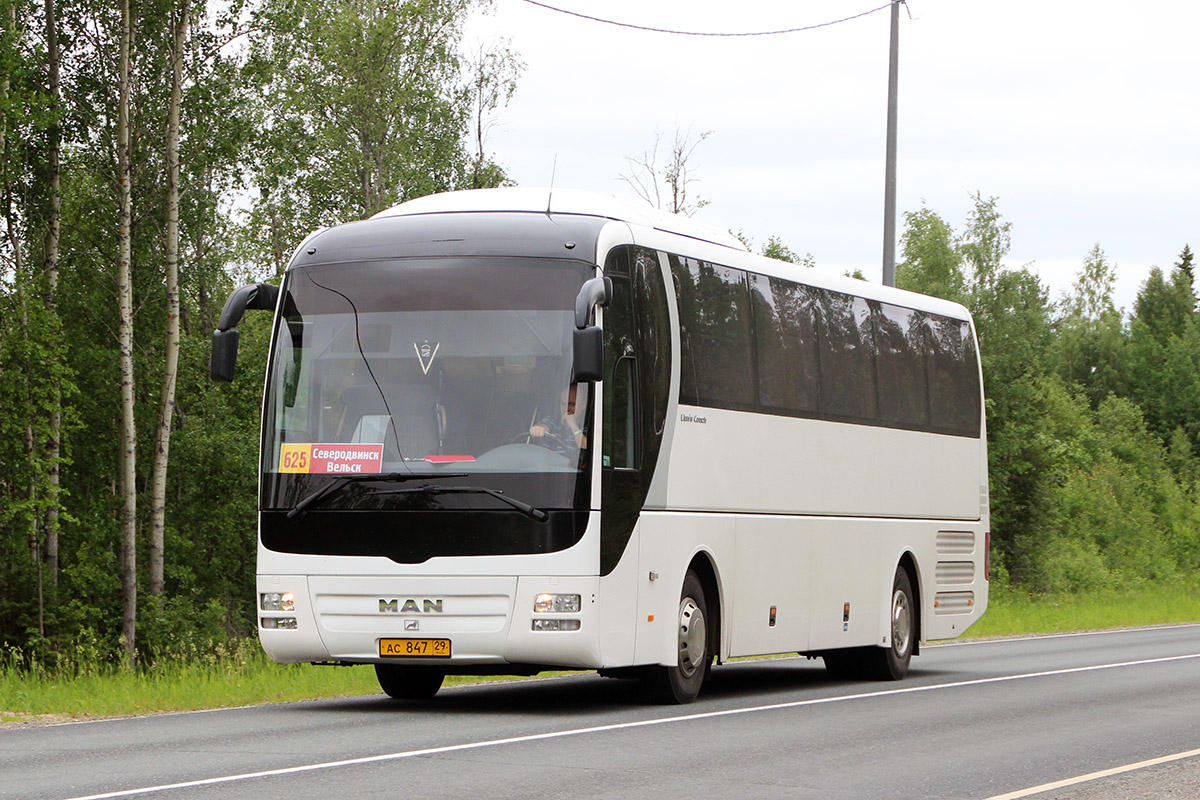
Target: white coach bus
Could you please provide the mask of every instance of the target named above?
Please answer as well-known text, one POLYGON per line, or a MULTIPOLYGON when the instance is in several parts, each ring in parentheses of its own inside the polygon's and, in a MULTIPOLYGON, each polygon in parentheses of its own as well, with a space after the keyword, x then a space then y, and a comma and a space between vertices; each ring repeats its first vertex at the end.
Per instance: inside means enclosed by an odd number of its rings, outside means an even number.
POLYGON ((239 319, 247 308, 272 309, 275 319, 263 407, 257 583, 261 645, 276 662, 374 664, 383 691, 395 698, 430 698, 448 674, 525 674, 573 667, 642 680, 656 700, 693 701, 714 664, 742 656, 793 652, 821 658, 837 674, 899 680, 922 642, 957 637, 985 612, 988 594, 989 510, 981 376, 972 320, 961 305, 755 256, 729 235, 672 215, 581 192, 497 189, 435 195, 403 204, 363 221, 313 233, 296 251, 281 285, 249 284, 231 295, 214 336, 213 377, 233 379, 239 319))

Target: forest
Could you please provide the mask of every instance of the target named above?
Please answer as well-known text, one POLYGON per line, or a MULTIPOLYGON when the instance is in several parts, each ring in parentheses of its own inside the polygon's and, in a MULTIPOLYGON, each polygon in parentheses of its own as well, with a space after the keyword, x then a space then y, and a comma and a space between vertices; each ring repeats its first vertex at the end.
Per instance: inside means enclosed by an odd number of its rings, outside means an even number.
MULTIPOLYGON (((512 97, 524 65, 505 44, 467 53, 463 23, 485 0, 254 0, 118 0, 0 0, 0 650, 21 654, 20 662, 62 669, 80 661, 134 665, 197 653, 254 635, 255 490, 261 364, 265 363, 269 319, 250 314, 241 325, 241 381, 213 385, 206 374, 211 333, 226 295, 245 280, 278 281, 290 252, 311 229, 362 218, 398 202, 439 191, 509 183, 485 141, 491 115, 512 97)), ((897 285, 964 303, 975 315, 984 369, 991 485, 993 592, 1072 593, 1196 584, 1200 557, 1200 342, 1191 250, 1185 243, 1162 243, 1166 267, 1153 270, 1129 311, 1113 306, 1114 267, 1098 244, 1084 255, 1072 293, 1055 299, 1031 269, 1005 264, 1012 234, 996 199, 979 194, 958 230, 928 207, 905 214, 897 285)), ((794 258, 774 237, 766 254, 794 258)))

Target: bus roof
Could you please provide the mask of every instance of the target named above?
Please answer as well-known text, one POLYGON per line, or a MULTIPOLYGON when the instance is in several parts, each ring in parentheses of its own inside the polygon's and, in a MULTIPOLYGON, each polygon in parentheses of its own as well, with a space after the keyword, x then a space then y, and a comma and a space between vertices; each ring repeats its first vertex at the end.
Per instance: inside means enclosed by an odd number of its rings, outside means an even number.
POLYGON ((696 222, 685 216, 673 214, 645 205, 636 204, 596 192, 563 188, 532 188, 514 187, 457 191, 424 196, 379 212, 371 219, 407 215, 476 212, 527 212, 591 216, 627 222, 707 242, 745 252, 745 246, 734 236, 717 228, 696 222))
POLYGON ((696 252, 682 253, 745 269, 846 293, 964 319, 970 319, 969 311, 955 302, 815 269, 810 269, 750 252, 741 241, 729 233, 686 217, 599 193, 579 189, 509 187, 448 192, 420 197, 382 211, 370 218, 374 220, 411 216, 474 213, 530 213, 607 219, 704 243, 694 248, 696 252), (737 252, 723 258, 721 250, 737 252))

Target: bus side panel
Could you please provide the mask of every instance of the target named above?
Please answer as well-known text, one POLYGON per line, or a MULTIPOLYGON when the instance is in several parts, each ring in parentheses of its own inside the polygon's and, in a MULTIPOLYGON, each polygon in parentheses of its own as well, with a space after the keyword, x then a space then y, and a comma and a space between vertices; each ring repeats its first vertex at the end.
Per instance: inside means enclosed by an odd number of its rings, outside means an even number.
POLYGON ((697 407, 681 406, 672 444, 667 506, 702 511, 912 518, 973 519, 980 515, 979 476, 972 468, 978 462, 981 443, 978 439, 697 407))
POLYGON ((639 612, 639 595, 647 580, 639 565, 639 545, 644 524, 644 519, 636 524, 625 550, 615 569, 610 574, 599 578, 599 593, 598 614, 600 665, 606 667, 620 667, 634 664, 636 637, 635 621, 639 612))
POLYGON ((728 581, 726 615, 731 657, 890 644, 890 607, 892 584, 896 569, 906 553, 913 555, 916 572, 914 585, 920 605, 922 641, 956 638, 980 617, 986 608, 988 586, 984 578, 983 528, 977 523, 849 518, 738 516, 735 567, 728 581), (770 626, 771 606, 776 610, 776 626, 770 626))
POLYGON ((918 594, 921 641, 956 638, 978 619, 986 608, 988 585, 984 577, 983 531, 980 523, 915 520, 826 519, 809 520, 812 532, 813 596, 821 599, 813 608, 811 651, 869 645, 890 646, 890 609, 893 579, 905 554, 912 555, 916 571, 913 588, 918 594), (848 619, 844 603, 850 603, 848 619))
POLYGON ((987 609, 989 586, 985 576, 986 562, 986 526, 979 523, 938 523, 929 525, 929 533, 924 539, 925 555, 918 554, 918 569, 921 570, 922 640, 930 641, 957 638, 981 617, 987 609))
POLYGON ((879 644, 881 603, 885 595, 890 595, 892 571, 896 568, 889 552, 898 542, 888 542, 885 536, 897 537, 896 523, 880 520, 812 518, 805 521, 813 567, 811 589, 814 600, 812 607, 812 625, 809 650, 821 650, 879 644))
POLYGON ((736 557, 733 575, 729 585, 737 588, 730 593, 727 617, 730 631, 730 656, 736 656, 805 651, 808 647, 812 612, 812 522, 792 517, 744 516, 736 520, 736 557))
MULTIPOLYGON (((635 663, 676 666, 678 656, 677 628, 682 586, 688 566, 696 556, 708 558, 713 562, 719 586, 729 587, 723 576, 733 568, 735 519, 726 515, 643 512, 641 520, 640 555, 641 569, 639 578, 641 588, 638 595, 637 636, 635 663)), ((718 602, 723 606, 728 602, 728 590, 719 590, 718 602)), ((727 634, 720 646, 722 661, 728 652, 727 634)), ((711 598, 707 600, 711 616, 716 605, 711 598)), ((721 627, 728 632, 728 624, 721 627)))

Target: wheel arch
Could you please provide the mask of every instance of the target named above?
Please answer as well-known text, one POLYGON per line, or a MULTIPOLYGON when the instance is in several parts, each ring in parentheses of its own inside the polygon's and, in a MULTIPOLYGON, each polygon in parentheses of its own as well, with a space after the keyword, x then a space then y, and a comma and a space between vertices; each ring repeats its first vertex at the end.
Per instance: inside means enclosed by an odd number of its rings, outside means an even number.
POLYGON ((719 662, 723 662, 725 650, 724 641, 724 606, 719 575, 712 554, 704 549, 694 554, 687 568, 697 574, 704 592, 710 628, 709 639, 712 643, 712 651, 717 657, 719 662))
POLYGON ((898 568, 904 569, 908 576, 911 588, 914 594, 913 601, 913 610, 915 618, 915 626, 912 649, 913 655, 918 655, 920 651, 920 644, 923 637, 922 630, 923 621, 922 604, 923 593, 920 573, 916 560, 911 551, 905 551, 899 559, 898 568))

